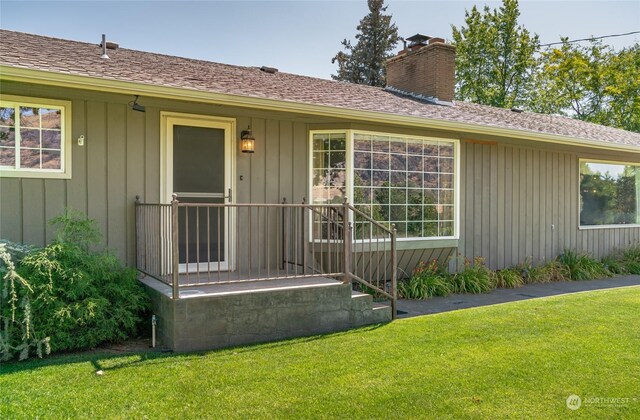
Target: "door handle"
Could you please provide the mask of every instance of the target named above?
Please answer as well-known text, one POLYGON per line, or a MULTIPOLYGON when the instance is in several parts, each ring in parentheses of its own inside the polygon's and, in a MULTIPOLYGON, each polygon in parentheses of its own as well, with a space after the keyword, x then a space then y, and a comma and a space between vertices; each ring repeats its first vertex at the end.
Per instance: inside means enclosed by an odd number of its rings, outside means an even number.
POLYGON ((225 198, 229 200, 230 203, 232 200, 232 190, 230 187, 228 190, 228 195, 223 198, 225 198))

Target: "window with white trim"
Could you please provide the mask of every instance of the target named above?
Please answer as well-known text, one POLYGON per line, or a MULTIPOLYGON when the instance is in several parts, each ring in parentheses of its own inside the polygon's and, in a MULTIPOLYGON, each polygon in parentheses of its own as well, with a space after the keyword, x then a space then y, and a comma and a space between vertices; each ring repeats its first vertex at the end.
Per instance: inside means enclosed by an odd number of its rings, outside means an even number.
POLYGON ((399 238, 452 238, 456 236, 456 142, 452 140, 348 130, 344 131, 311 131, 312 151, 312 161, 311 192, 312 202, 318 204, 339 204, 346 195, 354 206, 374 219, 388 225, 395 224, 399 238))
POLYGON ((580 225, 584 227, 611 225, 635 225, 640 224, 640 164, 629 164, 612 162, 580 160, 580 225))
POLYGON ((70 176, 70 133, 66 133, 69 123, 70 103, 65 101, 12 97, 4 96, 0 102, 0 170, 3 176, 30 177, 51 177, 64 178, 70 176))

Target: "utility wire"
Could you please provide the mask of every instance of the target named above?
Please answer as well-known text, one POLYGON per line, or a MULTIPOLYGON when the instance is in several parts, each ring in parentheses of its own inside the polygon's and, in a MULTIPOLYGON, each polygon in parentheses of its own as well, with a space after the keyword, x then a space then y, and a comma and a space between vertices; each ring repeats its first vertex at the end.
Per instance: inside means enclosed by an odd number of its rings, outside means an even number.
MULTIPOLYGON (((583 39, 569 40, 565 43, 572 43, 586 41, 602 39, 616 37, 626 36, 636 34, 640 34, 640 31, 634 31, 632 32, 631 32, 619 34, 608 35, 596 37, 583 38, 583 39)), ((539 46, 543 47, 564 44, 565 42, 556 42, 552 43, 542 44, 539 46)))

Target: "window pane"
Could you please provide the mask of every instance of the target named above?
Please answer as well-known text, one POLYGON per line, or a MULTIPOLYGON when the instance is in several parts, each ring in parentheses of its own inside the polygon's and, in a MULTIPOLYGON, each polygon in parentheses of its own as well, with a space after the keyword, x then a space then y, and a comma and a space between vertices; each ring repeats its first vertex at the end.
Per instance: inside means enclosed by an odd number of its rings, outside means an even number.
POLYGON ((388 170, 389 168, 389 155, 385 153, 376 153, 372 154, 372 165, 373 169, 388 170))
POLYGON ((440 168, 440 172, 447 173, 453 173, 453 159, 443 158, 445 159, 440 159, 439 164, 440 168))
POLYGON ((453 157, 454 152, 453 151, 453 145, 451 144, 444 143, 440 143, 439 148, 439 155, 442 157, 453 157))
POLYGON ((333 152, 333 150, 330 154, 330 167, 333 168, 345 168, 346 166, 345 153, 344 151, 338 152, 333 152))
POLYGON ((340 133, 338 134, 332 134, 330 135, 331 143, 331 147, 330 145, 331 150, 342 150, 342 151, 346 150, 346 146, 345 135, 344 133, 340 133))
POLYGON ((390 165, 390 169, 394 171, 401 171, 405 172, 407 168, 407 156, 403 154, 401 155, 397 155, 391 154, 390 165))
POLYGON ((423 171, 423 158, 420 156, 413 156, 409 155, 407 158, 407 166, 408 170, 412 171, 421 172, 423 171))
POLYGON ((372 162, 372 157, 371 153, 365 152, 355 152, 354 155, 354 167, 357 168, 367 169, 371 168, 372 162))
POLYGON ((422 140, 408 139, 407 142, 407 153, 410 154, 422 156, 423 152, 423 144, 422 140))
POLYGON ((357 151, 371 151, 371 135, 355 134, 354 137, 354 150, 357 151))
POLYGON ((373 185, 378 186, 389 186, 389 172, 387 171, 372 171, 373 185))
POLYGON ((13 148, 8 148, 0 147, 0 166, 4 166, 15 167, 15 149, 13 148))
POLYGON ((439 177, 439 184, 441 188, 453 188, 453 182, 454 182, 453 178, 453 174, 440 174, 439 177))
POLYGON ((42 148, 58 149, 62 148, 61 147, 61 132, 57 130, 42 130, 42 148))
POLYGON ((31 127, 38 128, 40 127, 40 123, 39 108, 24 107, 20 107, 20 127, 31 127))
POLYGON ((388 153, 389 151, 389 138, 386 136, 372 136, 372 150, 376 152, 388 153))
POLYGON ((436 157, 425 157, 423 161, 424 163, 424 171, 427 172, 438 172, 439 165, 438 162, 438 158, 436 157))
POLYGON ((0 125, 7 126, 14 126, 15 109, 12 107, 0 107, 0 125))
POLYGON ((636 224, 640 222, 639 210, 640 206, 640 165, 630 165, 610 163, 580 162, 580 225, 636 224))
POLYGON ((436 222, 426 222, 422 225, 424 225, 424 233, 423 233, 425 237, 437 237, 438 235, 438 223, 436 222))
POLYGON ((391 172, 390 175, 391 186, 396 187, 406 187, 406 175, 407 175, 406 171, 398 171, 396 172, 391 172))
POLYGON ((0 146, 11 147, 15 146, 15 131, 16 130, 5 127, 0 127, 0 146))
POLYGON ((20 164, 21 168, 30 169, 40 169, 40 149, 20 149, 20 164))
POLYGON ((313 144, 314 150, 329 150, 329 134, 314 134, 313 138, 314 138, 313 144))
POLYGON ((60 110, 52 109, 40 108, 41 123, 41 127, 51 129, 60 129, 61 125, 60 110))
POLYGON ((438 156, 439 154, 438 147, 438 143, 430 142, 425 142, 424 144, 424 148, 423 155, 426 156, 438 156))
POLYGON ((61 156, 60 151, 54 151, 42 150, 42 169, 61 169, 61 156))
POLYGON ((40 130, 36 129, 28 129, 20 128, 20 134, 21 140, 20 145, 21 147, 40 148, 40 130))
POLYGON ((357 186, 370 186, 372 180, 371 175, 371 171, 367 170, 360 170, 356 169, 355 171, 354 169, 354 185, 357 186))
POLYGON ((329 166, 329 156, 328 152, 314 152, 313 155, 313 164, 314 168, 328 168, 329 166))
POLYGON ((439 236, 452 236, 453 234, 453 222, 440 222, 439 225, 439 236))

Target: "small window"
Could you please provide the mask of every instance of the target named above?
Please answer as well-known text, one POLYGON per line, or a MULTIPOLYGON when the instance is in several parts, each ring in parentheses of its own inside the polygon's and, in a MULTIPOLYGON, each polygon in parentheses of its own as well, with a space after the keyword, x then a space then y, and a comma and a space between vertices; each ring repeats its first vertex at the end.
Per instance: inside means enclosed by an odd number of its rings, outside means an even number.
POLYGON ((640 224, 640 164, 630 164, 610 162, 590 161, 580 161, 580 226, 629 225, 635 225, 640 224))
POLYGON ((70 168, 70 135, 68 131, 70 115, 70 103, 65 101, 3 96, 0 106, 0 172, 3 177, 70 178, 71 173, 70 168))

